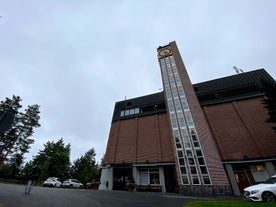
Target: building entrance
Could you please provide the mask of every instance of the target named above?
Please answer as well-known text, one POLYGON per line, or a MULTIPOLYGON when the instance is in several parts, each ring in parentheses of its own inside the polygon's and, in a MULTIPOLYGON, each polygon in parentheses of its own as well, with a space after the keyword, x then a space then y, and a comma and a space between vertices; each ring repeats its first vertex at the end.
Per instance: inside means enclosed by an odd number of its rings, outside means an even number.
POLYGON ((244 165, 233 165, 233 170, 237 184, 238 184, 239 190, 241 194, 243 193, 243 189, 251 185, 254 181, 254 179, 250 170, 248 166, 244 165))
POLYGON ((173 165, 169 166, 165 166, 163 167, 164 171, 165 183, 166 188, 166 192, 177 192, 177 188, 176 186, 177 182, 176 177, 177 177, 175 169, 175 166, 171 166, 173 165))
POLYGON ((128 180, 131 175, 132 177, 132 168, 130 167, 120 167, 118 168, 114 168, 113 171, 114 181, 113 186, 113 190, 126 190, 126 186, 125 188, 126 183, 128 180))

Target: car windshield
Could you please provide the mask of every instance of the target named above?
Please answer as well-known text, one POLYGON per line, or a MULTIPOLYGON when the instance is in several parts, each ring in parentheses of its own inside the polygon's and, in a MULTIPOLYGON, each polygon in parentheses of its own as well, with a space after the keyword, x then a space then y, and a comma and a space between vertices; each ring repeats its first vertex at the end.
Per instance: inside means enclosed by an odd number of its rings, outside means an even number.
POLYGON ((276 177, 272 177, 270 178, 263 183, 270 184, 276 184, 276 177))

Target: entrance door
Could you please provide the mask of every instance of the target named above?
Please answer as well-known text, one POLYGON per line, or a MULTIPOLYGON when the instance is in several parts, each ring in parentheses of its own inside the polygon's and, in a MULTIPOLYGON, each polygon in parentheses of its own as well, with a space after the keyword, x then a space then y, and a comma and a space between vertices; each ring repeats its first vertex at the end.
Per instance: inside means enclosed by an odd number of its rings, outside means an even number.
POLYGON ((113 190, 126 190, 125 186, 127 181, 130 176, 132 176, 132 168, 115 168, 113 169, 114 181, 113 186, 113 190))
POLYGON ((164 171, 165 182, 166 188, 166 192, 177 192, 176 183, 177 183, 176 179, 177 175, 176 177, 175 167, 172 165, 168 166, 165 166, 163 167, 164 171))
POLYGON ((234 173, 235 177, 237 183, 241 194, 243 193, 243 189, 251 185, 252 182, 254 182, 254 180, 251 172, 248 166, 246 165, 234 165, 233 168, 234 173))

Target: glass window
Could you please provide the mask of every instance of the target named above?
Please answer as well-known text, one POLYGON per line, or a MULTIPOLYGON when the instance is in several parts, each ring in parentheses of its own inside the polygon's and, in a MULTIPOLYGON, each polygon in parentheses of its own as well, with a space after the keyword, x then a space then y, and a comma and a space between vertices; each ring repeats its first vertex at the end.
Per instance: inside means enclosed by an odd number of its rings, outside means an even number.
POLYGON ((199 184, 199 181, 198 176, 193 176, 192 178, 193 184, 199 184))
POLYGON ((181 165, 185 165, 184 159, 182 158, 180 159, 179 160, 179 164, 181 165))
POLYGON ((180 117, 182 118, 179 118, 180 127, 185 127, 186 126, 185 123, 184 118, 180 117))
POLYGON ((189 165, 195 165, 194 160, 193 158, 188 158, 189 165))
POLYGON ((185 114, 187 122, 189 127, 193 127, 194 126, 193 122, 192 117, 189 111, 186 111, 185 114))
POLYGON ((129 110, 125 110, 125 114, 126 116, 129 115, 130 110, 129 112, 129 110))
POLYGON ((179 136, 175 136, 175 141, 176 143, 180 142, 179 136))
POLYGON ((181 173, 182 174, 187 174, 186 169, 186 168, 182 166, 180 167, 181 173))
POLYGON ((175 61, 173 56, 170 56, 170 58, 171 64, 175 64, 175 61))
POLYGON ((197 141, 197 136, 194 134, 192 134, 192 137, 193 141, 197 141))
POLYGON ((189 110, 188 104, 186 100, 186 98, 181 98, 183 108, 185 109, 183 110, 189 110))
POLYGON ((150 170, 149 174, 150 180, 150 184, 159 184, 160 183, 159 178, 159 171, 157 170, 150 170))
MULTIPOLYGON (((174 100, 176 109, 177 111, 181 110, 181 108, 180 103, 178 98, 175 98, 174 100)), ((182 115, 182 117, 183 117, 183 116, 182 115)))
POLYGON ((132 115, 134 114, 134 109, 130 109, 129 112, 130 110, 129 114, 132 115))
POLYGON ((204 174, 208 174, 207 168, 204 166, 200 166, 201 173, 204 174))
POLYGON ((202 151, 200 149, 196 149, 196 152, 197 156, 202 156, 202 151))
POLYGON ((172 100, 168 100, 168 107, 170 112, 173 111, 174 111, 174 109, 172 100))
POLYGON ((211 184, 211 182, 209 176, 203 176, 203 180, 204 184, 209 185, 207 184, 211 184))
POLYGON ((197 147, 195 148, 200 147, 199 142, 194 142, 194 147, 197 147))
POLYGON ((139 184, 145 185, 149 184, 149 177, 147 172, 139 172, 139 184))
POLYGON ((179 131, 177 130, 173 130, 173 135, 178 137, 179 135, 179 131))
POLYGON ((182 176, 182 180, 183 184, 189 184, 189 182, 187 176, 182 176))
POLYGON ((182 150, 178 150, 177 153, 178 153, 178 157, 181 158, 183 157, 183 153, 182 150))
POLYGON ((145 185, 152 184, 158 184, 160 183, 159 174, 159 170, 157 169, 140 169, 139 172, 139 184, 145 185))
POLYGON ((182 148, 180 143, 176 143, 176 145, 177 149, 181 149, 182 148))
POLYGON ((175 116, 175 114, 171 114, 171 120, 172 124, 171 122, 173 128, 177 128, 176 114, 175 116))
POLYGON ((135 114, 139 114, 139 108, 135 108, 135 114))
POLYGON ((173 88, 172 91, 173 97, 178 97, 177 91, 176 88, 173 88))
POLYGON ((191 174, 197 174, 197 172, 196 167, 192 166, 191 165, 190 170, 191 174))
POLYGON ((205 165, 205 162, 203 157, 199 157, 198 159, 199 165, 205 165))
POLYGON ((124 111, 121 111, 120 115, 121 117, 124 116, 124 111))
POLYGON ((191 146, 189 140, 188 135, 184 135, 183 137, 184 141, 183 139, 185 147, 186 148, 191 148, 191 146))
POLYGON ((188 157, 193 157, 192 151, 190 150, 186 150, 187 156, 188 157))

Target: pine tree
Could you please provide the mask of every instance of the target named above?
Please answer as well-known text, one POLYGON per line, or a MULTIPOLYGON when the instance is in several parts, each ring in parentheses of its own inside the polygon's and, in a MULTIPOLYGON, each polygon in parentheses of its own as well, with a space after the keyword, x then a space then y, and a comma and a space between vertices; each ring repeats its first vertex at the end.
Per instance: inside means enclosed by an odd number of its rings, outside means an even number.
POLYGON ((39 105, 31 105, 26 108, 23 113, 18 110, 23 106, 19 103, 23 100, 18 96, 13 96, 12 99, 6 98, 6 100, 0 102, 0 111, 8 112, 13 114, 14 118, 10 128, 3 133, 0 134, 0 166, 6 161, 9 155, 17 154, 22 156, 29 150, 30 146, 35 141, 31 138, 34 132, 34 128, 40 127, 39 121, 40 119, 39 113, 40 113, 39 109, 39 105))
MULTIPOLYGON (((264 105, 268 112, 268 116, 269 116, 266 121, 266 122, 271 123, 276 123, 276 82, 271 80, 262 80, 261 82, 262 86, 261 89, 265 96, 263 102, 264 105)), ((274 129, 274 130, 276 134, 276 126, 271 127, 274 129)))

